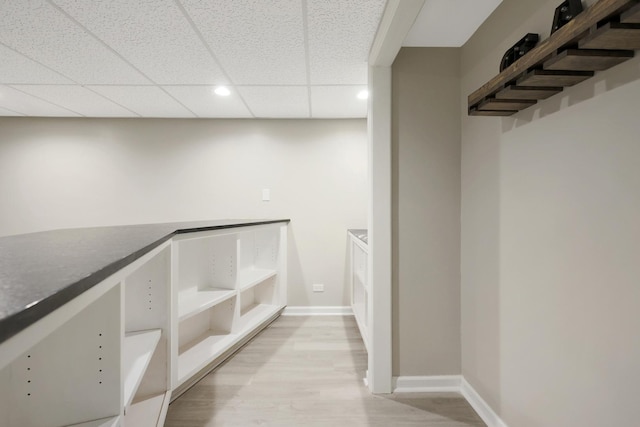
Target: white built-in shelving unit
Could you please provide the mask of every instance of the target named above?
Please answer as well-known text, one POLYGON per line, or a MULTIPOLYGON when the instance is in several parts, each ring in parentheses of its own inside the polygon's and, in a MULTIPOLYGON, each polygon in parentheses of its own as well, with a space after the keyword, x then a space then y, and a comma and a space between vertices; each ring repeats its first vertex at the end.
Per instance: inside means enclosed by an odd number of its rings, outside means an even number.
POLYGON ((180 389, 197 379, 220 360, 222 356, 245 339, 262 324, 277 315, 286 304, 284 268, 286 243, 281 225, 275 225, 189 234, 176 238, 172 246, 175 254, 173 267, 174 293, 179 320, 175 326, 174 367, 173 388, 180 389))
POLYGON ((286 222, 270 224, 178 234, 45 317, 0 347, 16 357, 0 357, 0 427, 40 427, 63 426, 101 427, 157 427, 163 425, 169 403, 179 386, 184 388, 196 379, 279 314, 286 304, 286 222))
POLYGON ((365 345, 368 351, 369 343, 369 339, 367 323, 368 319, 368 299, 369 289, 367 275, 368 245, 349 232, 350 262, 351 303, 352 310, 365 345))

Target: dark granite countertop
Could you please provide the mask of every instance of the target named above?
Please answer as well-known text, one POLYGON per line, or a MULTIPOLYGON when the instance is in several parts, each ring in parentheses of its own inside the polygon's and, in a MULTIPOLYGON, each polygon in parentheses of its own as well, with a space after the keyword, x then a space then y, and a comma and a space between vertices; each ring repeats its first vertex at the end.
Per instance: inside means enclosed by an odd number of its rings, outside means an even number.
POLYGON ((363 242, 368 245, 368 230, 366 229, 349 229, 348 232, 352 234, 356 237, 363 242))
POLYGON ((288 218, 277 220, 223 220, 85 228, 57 230, 10 236, 0 238, 0 343, 6 340, 137 259, 141 257, 177 234, 282 222, 289 222, 288 218))

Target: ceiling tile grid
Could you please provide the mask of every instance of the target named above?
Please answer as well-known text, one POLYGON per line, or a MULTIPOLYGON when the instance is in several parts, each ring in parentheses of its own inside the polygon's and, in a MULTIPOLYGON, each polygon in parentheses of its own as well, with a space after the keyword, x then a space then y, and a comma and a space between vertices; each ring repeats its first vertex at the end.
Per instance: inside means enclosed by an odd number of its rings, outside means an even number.
POLYGON ((231 96, 225 97, 217 97, 212 95, 211 90, 211 86, 164 86, 163 88, 176 99, 199 117, 204 118, 253 118, 252 114, 240 97, 234 95, 233 90, 231 96))
POLYGON ((353 86, 315 86, 311 87, 311 106, 314 118, 355 118, 366 117, 367 113, 367 100, 357 99, 357 94, 368 87, 364 85, 355 85, 353 86), (340 105, 340 109, 336 109, 335 105, 340 105))
POLYGON ((358 1, 336 0, 307 0, 309 35, 309 47, 311 84, 316 85, 339 84, 367 84, 367 61, 371 45, 384 9, 385 0, 364 0, 358 1))
POLYGON ((302 9, 301 0, 220 0, 216 1, 204 0, 180 0, 187 12, 199 29, 207 43, 215 53, 222 66, 232 78, 234 84, 278 85, 307 84, 302 9))
POLYGON ((65 108, 90 117, 98 116, 103 117, 138 117, 138 115, 90 90, 82 86, 73 85, 69 86, 61 85, 12 85, 13 88, 45 100, 53 102, 65 108))
POLYGON ((182 117, 293 118, 366 117, 366 101, 356 99, 354 94, 367 85, 367 56, 385 6, 385 0, 21 0, 0 0, 0 115, 115 117, 182 117), (232 93, 227 97, 214 96, 211 89, 220 84, 228 85, 232 93))
POLYGON ((472 35, 493 11, 501 4, 502 0, 428 0, 424 4, 413 25, 403 42, 403 46, 410 47, 459 47, 465 44, 472 35), (455 19, 456 25, 451 25, 451 20, 455 19), (442 19, 449 16, 450 19, 442 19))
POLYGON ((110 86, 87 86, 88 89, 99 94, 136 113, 142 117, 151 117, 168 118, 172 117, 181 118, 192 118, 197 116, 180 103, 160 87, 152 86, 110 86))
POLYGON ((305 86, 240 86, 236 87, 256 118, 310 118, 308 88, 305 86))
POLYGON ((79 84, 149 84, 148 80, 124 61, 59 11, 44 0, 0 1, 0 42, 31 58, 44 64, 79 84))
POLYGON ((203 84, 226 84, 230 83, 201 41, 181 11, 173 0, 51 0, 88 30, 116 51, 124 58, 154 82, 158 84, 192 84, 196 82, 203 84))
POLYGON ((27 116, 58 117, 77 117, 81 116, 75 112, 51 103, 8 86, 0 86, 0 107, 14 111, 27 116))
POLYGON ((8 84, 40 84, 44 83, 53 84, 70 84, 74 82, 58 73, 37 62, 32 60, 17 52, 1 44, 0 45, 0 75, 2 79, 1 83, 8 84))

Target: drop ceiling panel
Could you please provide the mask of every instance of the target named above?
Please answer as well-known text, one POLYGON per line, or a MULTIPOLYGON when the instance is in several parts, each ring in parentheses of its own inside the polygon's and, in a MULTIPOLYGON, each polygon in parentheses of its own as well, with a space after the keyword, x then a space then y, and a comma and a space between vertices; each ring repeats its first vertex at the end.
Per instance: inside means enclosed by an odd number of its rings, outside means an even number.
POLYGON ((28 1, 3 1, 0 5, 0 42, 31 58, 35 59, 78 83, 88 83, 149 84, 148 80, 115 54, 47 2, 40 0, 30 0, 28 1))
POLYGON ((459 47, 464 45, 467 41, 492 12, 499 6, 502 0, 426 0, 413 26, 403 42, 403 46, 412 47, 459 47))
POLYGON ((55 84, 57 83, 64 84, 72 83, 72 81, 40 64, 24 56, 1 44, 0 45, 0 83, 5 84, 31 84, 46 83, 55 84))
POLYGON ((222 66, 231 78, 234 84, 270 85, 275 84, 286 85, 307 84, 307 79, 304 44, 304 32, 302 8, 302 0, 220 0, 216 1, 204 0, 183 0, 181 2, 211 48, 222 66))
POLYGON ((81 86, 47 85, 11 85, 14 88, 38 97, 45 100, 53 102, 63 107, 88 117, 138 117, 136 114, 113 102, 81 86))
POLYGON ((198 117, 223 118, 248 118, 253 117, 251 113, 234 90, 229 97, 222 97, 216 96, 211 94, 212 86, 164 86, 163 88, 190 110, 194 112, 198 117))
POLYGON ((362 84, 357 86, 317 86, 311 87, 311 99, 312 117, 317 118, 363 118, 367 117, 367 100, 362 100, 357 98, 357 93, 368 88, 362 84))
POLYGON ((385 0, 366 0, 346 2, 342 0, 307 0, 308 19, 310 70, 310 83, 314 85, 341 84, 367 84, 367 61, 370 48, 385 6, 385 0))
POLYGON ((308 90, 306 86, 249 86, 247 87, 238 87, 238 91, 256 117, 267 118, 309 118, 309 101, 308 90))
POLYGON ((7 86, 0 86, 0 106, 19 113, 30 116, 43 116, 66 117, 75 117, 80 115, 76 113, 33 96, 7 86))
POLYGON ((53 0, 62 9, 116 51, 153 81, 159 84, 192 84, 196 82, 203 84, 228 84, 229 82, 182 12, 172 0, 137 1, 125 0, 53 0))
POLYGON ((177 101, 166 92, 155 86, 87 86, 87 88, 138 114, 143 117, 195 117, 195 115, 177 101))
POLYGON ((0 85, 5 84, 11 95, 0 102, 0 115, 16 114, 61 116, 122 117, 306 117, 366 117, 366 102, 355 99, 356 88, 367 83, 367 58, 386 0, 11 0, 0 0, 0 85), (226 98, 213 96, 209 90, 217 84, 228 84, 233 94, 226 98), (34 95, 28 96, 9 85, 34 95))

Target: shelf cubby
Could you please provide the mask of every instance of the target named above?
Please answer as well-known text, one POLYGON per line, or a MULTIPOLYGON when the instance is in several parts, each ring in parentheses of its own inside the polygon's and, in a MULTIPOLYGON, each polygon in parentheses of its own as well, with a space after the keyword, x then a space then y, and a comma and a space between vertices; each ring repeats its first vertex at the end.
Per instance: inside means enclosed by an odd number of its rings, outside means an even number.
POLYGON ((533 87, 560 88, 574 85, 593 76, 595 71, 602 71, 626 61, 634 56, 634 50, 640 48, 640 12, 638 0, 600 0, 574 18, 525 55, 505 69, 488 82, 468 96, 468 114, 474 116, 508 116, 536 104, 537 100, 545 99, 560 92, 553 90, 543 91, 531 89, 533 87), (526 93, 530 93, 530 98, 526 98, 526 93))
POLYGON ((231 334, 236 307, 236 295, 180 322, 178 326, 179 339, 178 362, 178 384, 181 384, 221 355, 236 338, 231 334))
POLYGON ((252 323, 246 321, 248 319, 256 313, 260 312, 263 309, 260 307, 276 307, 276 278, 272 276, 253 286, 247 288, 240 293, 240 321, 235 329, 243 329, 246 323, 252 323))
POLYGON ((131 333, 127 333, 124 339, 123 354, 124 388, 124 406, 129 407, 148 367, 161 336, 161 329, 131 333))
POLYGON ((238 270, 238 252, 237 233, 232 233, 177 241, 178 251, 178 288, 179 292, 186 292, 186 296, 192 291, 205 291, 211 289, 235 289, 238 270))

